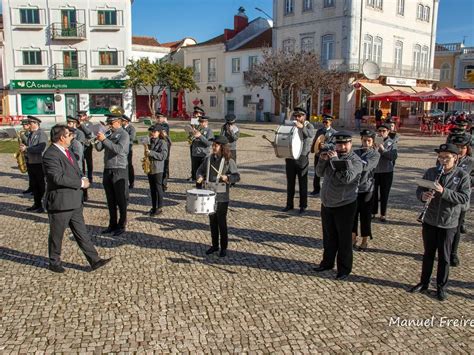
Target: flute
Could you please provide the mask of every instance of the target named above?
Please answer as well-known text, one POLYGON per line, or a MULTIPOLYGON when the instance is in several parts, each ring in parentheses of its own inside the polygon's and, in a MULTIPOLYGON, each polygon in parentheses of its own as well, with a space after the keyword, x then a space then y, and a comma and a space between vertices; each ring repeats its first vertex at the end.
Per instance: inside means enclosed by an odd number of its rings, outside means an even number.
MULTIPOLYGON (((433 197, 430 197, 425 203, 423 207, 423 209, 421 213, 417 219, 418 222, 423 223, 426 212, 429 207, 433 197)), ((444 172, 444 169, 442 164, 440 164, 440 165, 438 168, 438 174, 435 179, 434 181, 435 183, 439 183, 439 181, 444 172)), ((436 191, 433 189, 432 189, 429 191, 433 193, 436 191)))

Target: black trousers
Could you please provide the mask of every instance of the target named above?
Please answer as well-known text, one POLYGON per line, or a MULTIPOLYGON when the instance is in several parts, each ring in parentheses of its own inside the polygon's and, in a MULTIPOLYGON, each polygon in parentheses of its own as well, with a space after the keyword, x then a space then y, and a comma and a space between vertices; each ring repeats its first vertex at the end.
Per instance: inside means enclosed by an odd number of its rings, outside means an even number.
POLYGON ((132 147, 130 144, 129 151, 129 152, 127 156, 128 164, 128 173, 129 185, 133 185, 135 180, 135 176, 133 164, 133 152, 132 147))
POLYGON ((68 226, 70 228, 75 239, 90 265, 95 263, 100 260, 100 258, 91 240, 86 227, 83 215, 83 207, 77 209, 65 211, 48 211, 48 215, 50 227, 49 239, 48 240, 49 261, 51 265, 61 265, 61 255, 62 243, 65 230, 68 226))
POLYGON ((193 159, 192 154, 192 145, 190 145, 190 153, 191 169, 191 177, 193 177, 193 173, 192 162, 193 159))
POLYGON ((205 157, 197 157, 193 156, 191 157, 192 167, 192 176, 193 180, 196 180, 196 173, 198 169, 202 163, 205 159, 205 157))
POLYGON ((109 213, 109 227, 116 229, 117 228, 125 228, 127 217, 127 209, 129 189, 128 180, 128 173, 127 169, 104 169, 103 184, 105 191, 109 213), (117 220, 117 208, 118 208, 120 215, 118 222, 117 220))
POLYGON ((326 207, 322 204, 321 211, 321 216, 323 232, 323 258, 320 265, 326 268, 333 268, 337 255, 337 271, 339 275, 350 274, 352 270, 353 257, 352 242, 352 224, 346 221, 353 221, 357 207, 357 201, 340 207, 326 207))
POLYGON ((92 183, 93 179, 93 146, 92 144, 88 146, 84 146, 84 158, 82 162, 83 174, 87 176, 90 182, 92 183), (86 166, 87 168, 87 175, 86 172, 86 166))
POLYGON ((221 250, 226 250, 228 246, 228 239, 227 218, 227 214, 229 202, 217 202, 216 213, 209 215, 212 243, 212 247, 219 248, 219 240, 221 250))
POLYGON ((294 207, 295 186, 296 182, 296 177, 298 177, 300 202, 299 205, 300 208, 307 208, 307 204, 308 194, 307 190, 308 188, 308 173, 309 163, 308 156, 301 156, 298 160, 290 159, 285 159, 286 165, 287 191, 287 201, 286 206, 292 208, 294 207))
POLYGON ((147 174, 150 188, 152 203, 152 207, 154 210, 162 208, 163 204, 163 198, 164 194, 163 187, 163 177, 164 173, 159 173, 155 174, 147 174))
POLYGON ((33 179, 31 175, 31 171, 30 164, 28 163, 26 163, 27 168, 28 182, 28 189, 29 191, 33 191, 32 188, 32 181, 33 179))
POLYGON ((320 185, 320 177, 316 175, 316 167, 318 163, 319 159, 319 155, 315 155, 314 161, 315 175, 314 173, 313 184, 313 191, 317 193, 320 193, 321 186, 320 185))
POLYGON ((164 161, 164 171, 162 175, 162 186, 166 188, 167 186, 168 181, 169 177, 169 159, 168 159, 164 161))
POLYGON ((360 236, 365 237, 370 237, 372 240, 371 223, 371 216, 373 197, 373 192, 364 192, 358 194, 357 203, 357 208, 355 216, 353 225, 352 232, 358 235, 358 222, 360 217, 360 236))
POLYGON ((460 243, 461 230, 461 226, 464 224, 465 214, 466 216, 466 211, 461 211, 458 227, 456 228, 456 232, 453 238, 452 248, 451 253, 451 259, 456 256, 457 257, 459 243, 460 243))
POLYGON ((453 239, 457 228, 447 229, 440 228, 424 223, 422 227, 424 250, 421 279, 421 283, 425 285, 429 285, 436 254, 438 252, 437 278, 436 279, 438 288, 445 288, 448 282, 451 250, 453 239))
POLYGON ((42 207, 42 199, 44 195, 45 191, 45 178, 43 170, 43 164, 29 164, 28 167, 29 171, 29 175, 31 178, 31 186, 34 199, 34 205, 38 207, 42 207))
POLYGON ((393 180, 393 170, 392 172, 382 173, 374 173, 374 194, 373 203, 372 214, 376 215, 378 212, 379 199, 380 201, 380 213, 382 216, 386 216, 389 195, 393 180))

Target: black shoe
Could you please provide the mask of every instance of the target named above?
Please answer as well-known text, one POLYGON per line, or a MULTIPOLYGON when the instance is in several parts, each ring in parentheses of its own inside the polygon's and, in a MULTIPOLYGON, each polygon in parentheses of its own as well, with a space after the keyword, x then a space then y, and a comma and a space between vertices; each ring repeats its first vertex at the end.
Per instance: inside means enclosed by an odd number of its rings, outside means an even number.
POLYGON ((112 259, 113 258, 109 258, 105 259, 101 259, 92 265, 91 266, 91 271, 94 271, 104 266, 109 263, 112 259))
POLYGON ((220 251, 219 256, 220 257, 225 257, 227 254, 226 250, 224 249, 220 251))
POLYGON ((57 273, 64 273, 66 270, 60 265, 52 265, 50 264, 48 268, 49 268, 50 271, 57 273))
POLYGON ((125 228, 120 228, 116 229, 113 233, 113 236, 119 236, 125 233, 126 229, 125 231, 125 228))
POLYGON ((35 213, 40 213, 40 214, 45 212, 46 211, 42 208, 44 207, 41 207, 37 208, 38 209, 31 211, 35 213))
POLYGON ((109 227, 101 231, 101 234, 108 234, 113 232, 118 228, 109 227))
POLYGON ((462 234, 466 234, 467 232, 467 227, 466 229, 465 225, 461 225, 460 229, 460 233, 462 234))
POLYGON ((148 211, 148 212, 147 214, 151 216, 154 216, 156 213, 156 209, 152 208, 148 211))
POLYGON ((281 210, 283 212, 287 212, 294 209, 293 208, 293 207, 286 206, 286 207, 281 210))
POLYGON ((301 207, 299 210, 299 214, 301 215, 305 213, 306 209, 306 208, 301 207))
POLYGON ((337 274, 336 279, 337 280, 344 280, 348 278, 349 276, 349 274, 337 274))
POLYGON ((32 191, 29 187, 28 189, 22 192, 22 194, 27 194, 32 193, 32 191))
POLYGON ((314 271, 318 272, 322 272, 327 270, 331 270, 333 268, 325 267, 320 265, 320 266, 313 268, 314 271))
POLYGON ((191 177, 186 180, 189 182, 195 182, 196 180, 191 177))
POLYGON ((25 209, 27 210, 25 211, 33 211, 37 210, 42 206, 34 205, 25 209))
POLYGON ((206 251, 206 255, 208 255, 212 254, 220 249, 217 247, 212 247, 210 248, 206 251))
POLYGON ((167 185, 163 185, 163 190, 165 193, 168 189, 167 185))
POLYGON ((447 294, 445 290, 441 288, 438 288, 437 291, 436 295, 438 300, 441 301, 443 301, 447 299, 447 294))
POLYGON ((419 292, 421 293, 428 290, 428 285, 426 285, 422 283, 419 283, 413 287, 408 291, 411 293, 415 293, 419 292))
POLYGON ((312 191, 310 194, 310 195, 315 196, 320 194, 320 192, 318 191, 312 191))
POLYGON ((88 200, 88 194, 87 190, 84 190, 83 195, 83 202, 87 202, 88 200))
POLYGON ((453 255, 452 257, 451 255, 450 262, 450 266, 455 267, 459 266, 460 264, 460 263, 459 259, 457 255, 453 255))
POLYGON ((130 183, 132 184, 129 184, 129 189, 133 189, 134 187, 134 183, 130 183))

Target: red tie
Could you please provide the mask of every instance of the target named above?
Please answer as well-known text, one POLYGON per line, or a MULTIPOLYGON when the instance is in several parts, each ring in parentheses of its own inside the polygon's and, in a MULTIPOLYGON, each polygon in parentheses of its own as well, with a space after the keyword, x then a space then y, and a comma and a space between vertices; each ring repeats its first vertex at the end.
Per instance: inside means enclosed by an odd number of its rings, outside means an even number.
POLYGON ((68 149, 65 149, 65 150, 67 157, 71 164, 73 164, 73 160, 71 155, 68 149))

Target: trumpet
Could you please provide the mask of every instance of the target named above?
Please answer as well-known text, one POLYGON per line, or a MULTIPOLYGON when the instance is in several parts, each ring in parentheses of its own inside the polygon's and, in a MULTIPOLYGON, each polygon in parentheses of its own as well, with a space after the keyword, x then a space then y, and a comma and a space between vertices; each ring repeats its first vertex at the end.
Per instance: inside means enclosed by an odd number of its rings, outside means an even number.
MULTIPOLYGON (((104 133, 105 137, 105 138, 109 138, 113 133, 114 132, 110 129, 108 130, 104 133)), ((96 137, 89 139, 89 143, 94 145, 99 142, 97 138, 96 137)))
MULTIPOLYGON (((422 211, 417 219, 418 222, 422 223, 424 222, 424 218, 428 209, 433 198, 434 197, 430 198, 425 202, 425 203, 422 211)), ((439 181, 444 172, 444 170, 443 165, 440 165, 438 169, 438 174, 435 179, 434 181, 435 183, 439 183, 439 181)), ((434 189, 430 190, 432 193, 436 191, 432 190, 434 189)))

